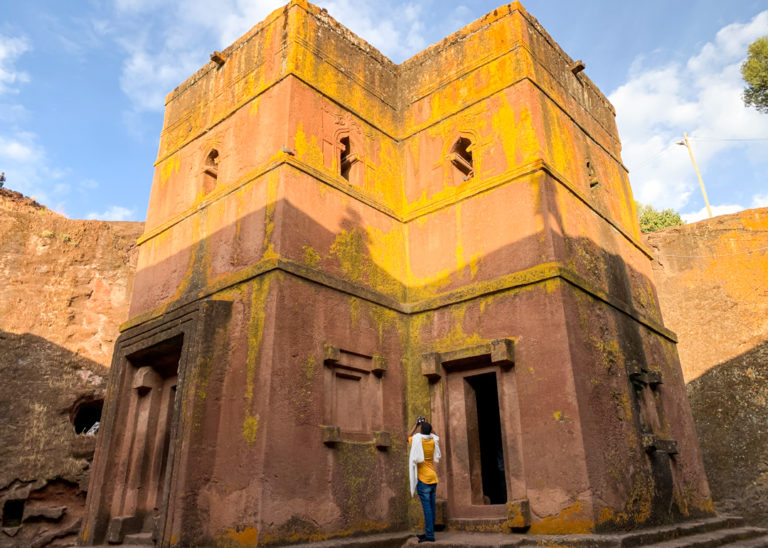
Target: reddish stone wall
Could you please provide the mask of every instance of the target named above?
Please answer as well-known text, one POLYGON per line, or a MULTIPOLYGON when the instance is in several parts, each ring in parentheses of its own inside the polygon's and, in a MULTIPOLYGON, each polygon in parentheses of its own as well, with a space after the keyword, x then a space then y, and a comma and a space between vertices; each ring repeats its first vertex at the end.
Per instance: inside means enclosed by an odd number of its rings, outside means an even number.
POLYGON ((768 422, 768 253, 768 209, 756 209, 706 220, 649 234, 644 239, 654 253, 654 273, 665 323, 678 334, 681 361, 713 497, 720 510, 744 516, 754 523, 764 526, 768 525, 768 436, 765 426, 768 422))
POLYGON ((449 527, 473 527, 475 517, 486 530, 524 529, 536 533, 580 533, 624 529, 713 514, 671 333, 662 324, 652 284, 650 256, 641 243, 611 106, 583 73, 570 72, 572 62, 518 3, 500 9, 397 67, 313 5, 297 0, 275 12, 223 52, 225 64, 209 63, 169 96, 146 227, 142 237, 130 316, 116 345, 105 421, 82 540, 87 543, 147 541, 152 538, 166 544, 262 545, 406 529, 418 523, 418 507, 405 491, 406 429, 418 414, 432 418, 450 456, 440 466, 438 496, 449 527), (477 477, 476 403, 471 384, 488 373, 496 380, 507 499, 487 505, 477 477))
POLYGON ((7 515, 12 523, 2 523, 0 546, 71 545, 80 526, 96 437, 76 434, 72 422, 80 404, 103 398, 107 371, 120 323, 125 322, 135 265, 134 243, 142 231, 142 224, 69 220, 16 193, 0 188, 0 303, 0 415, 3 421, 0 436, 0 509, 8 504, 17 506, 17 511, 7 515))

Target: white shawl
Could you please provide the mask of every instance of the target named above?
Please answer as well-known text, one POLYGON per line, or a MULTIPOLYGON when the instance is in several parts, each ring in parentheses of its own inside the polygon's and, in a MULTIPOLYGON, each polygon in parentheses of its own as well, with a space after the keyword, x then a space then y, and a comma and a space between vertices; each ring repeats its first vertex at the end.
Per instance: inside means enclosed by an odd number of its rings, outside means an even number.
POLYGON ((417 464, 425 461, 422 442, 423 438, 427 440, 433 439, 435 443, 433 458, 434 463, 438 463, 441 457, 441 452, 439 446, 439 436, 432 434, 426 436, 416 433, 412 438, 409 460, 409 473, 410 485, 412 496, 414 495, 417 483, 417 464))

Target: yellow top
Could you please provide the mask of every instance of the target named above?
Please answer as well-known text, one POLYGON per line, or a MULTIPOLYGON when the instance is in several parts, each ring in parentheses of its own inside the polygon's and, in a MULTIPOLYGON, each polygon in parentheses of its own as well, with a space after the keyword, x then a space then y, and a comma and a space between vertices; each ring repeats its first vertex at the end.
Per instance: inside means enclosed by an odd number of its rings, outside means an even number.
MULTIPOLYGON (((433 460, 435 444, 433 439, 426 440, 422 438, 422 446, 424 454, 424 462, 420 463, 417 463, 417 476, 420 481, 426 484, 435 484, 439 482, 434 468, 434 464, 433 460)), ((412 441, 412 437, 409 437, 409 445, 412 441)))

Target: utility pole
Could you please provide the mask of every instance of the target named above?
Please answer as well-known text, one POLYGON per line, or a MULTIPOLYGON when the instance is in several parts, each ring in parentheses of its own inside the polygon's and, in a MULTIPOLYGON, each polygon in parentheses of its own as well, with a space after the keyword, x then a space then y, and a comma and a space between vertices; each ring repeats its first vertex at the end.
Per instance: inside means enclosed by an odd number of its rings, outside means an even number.
POLYGON ((700 172, 698 167, 691 147, 686 132, 684 132, 684 141, 679 142, 676 144, 686 146, 689 152, 690 157, 696 172, 700 186, 704 199, 708 213, 710 218, 713 216, 704 185, 700 172))

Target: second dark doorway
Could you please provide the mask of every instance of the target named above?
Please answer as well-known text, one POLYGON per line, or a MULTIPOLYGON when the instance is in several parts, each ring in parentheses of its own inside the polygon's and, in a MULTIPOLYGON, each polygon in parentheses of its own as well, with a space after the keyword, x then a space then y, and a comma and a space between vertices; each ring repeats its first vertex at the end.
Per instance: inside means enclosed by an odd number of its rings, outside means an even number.
MULTIPOLYGON (((483 498, 486 504, 505 504, 507 500, 507 494, 499 404, 496 373, 486 373, 465 378, 468 383, 474 391, 477 413, 477 428, 479 440, 483 498)), ((475 425, 467 424, 470 428, 475 425)))

